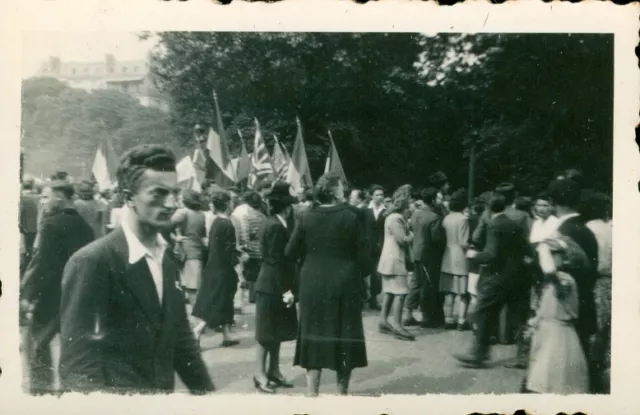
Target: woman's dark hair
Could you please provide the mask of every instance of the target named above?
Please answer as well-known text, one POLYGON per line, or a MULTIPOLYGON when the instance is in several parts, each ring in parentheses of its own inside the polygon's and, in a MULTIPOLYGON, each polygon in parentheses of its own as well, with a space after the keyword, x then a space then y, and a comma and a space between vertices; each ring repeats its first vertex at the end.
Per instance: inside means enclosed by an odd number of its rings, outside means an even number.
POLYGON ((459 189, 452 193, 449 202, 449 209, 453 212, 463 212, 466 207, 467 207, 468 203, 467 197, 467 193, 466 189, 459 189))
POLYGON ((157 171, 172 172, 176 172, 176 158, 172 151, 165 146, 144 144, 134 147, 128 151, 121 157, 119 166, 116 174, 119 186, 123 191, 127 191, 134 195, 137 192, 140 181, 145 171, 149 169, 157 171))
POLYGON ((432 186, 437 188, 440 189, 449 181, 447 176, 441 171, 437 171, 428 178, 429 182, 432 186))
POLYGON ((505 182, 500 184, 496 187, 495 191, 501 194, 505 197, 505 204, 509 205, 513 204, 516 197, 516 190, 514 184, 507 182, 505 182))
POLYGON ((50 187, 53 192, 57 192, 61 193, 64 197, 68 199, 72 199, 75 193, 75 189, 74 189, 73 185, 63 180, 55 180, 50 183, 50 187))
POLYGON ((420 200, 422 200, 426 205, 430 206, 434 206, 434 205, 436 201, 439 190, 433 187, 428 187, 420 192, 420 200))
POLYGON ((501 193, 496 191, 491 196, 488 203, 490 212, 493 213, 499 213, 504 211, 507 205, 505 196, 501 193))
POLYGON ((584 188, 585 184, 584 181, 584 177, 581 171, 573 168, 565 170, 557 176, 559 180, 573 180, 577 184, 580 189, 584 188))
POLYGON ((199 193, 193 190, 185 190, 182 195, 182 201, 184 206, 191 210, 198 211, 202 210, 202 203, 201 198, 199 193))
POLYGON ((223 212, 227 210, 229 206, 230 200, 231 202, 231 197, 229 193, 224 191, 215 191, 212 196, 212 203, 215 211, 219 212, 223 212))
POLYGON ((520 196, 515 199, 514 203, 516 209, 524 212, 529 213, 533 205, 533 203, 530 197, 524 196, 520 196))
POLYGON ((273 215, 282 213, 290 204, 286 203, 284 203, 279 200, 275 199, 273 200, 269 200, 269 206, 270 214, 273 215))
POLYGON ((341 179, 339 175, 335 173, 329 173, 322 175, 316 184, 315 190, 315 194, 316 198, 320 204, 332 203, 336 201, 335 190, 340 185, 341 179))
POLYGON ((581 200, 581 190, 579 185, 574 181, 570 179, 556 179, 549 186, 548 193, 553 204, 560 206, 576 209, 579 207, 581 200))
POLYGON ((258 210, 261 208, 262 204, 262 198, 258 192, 254 191, 248 191, 243 195, 243 199, 245 203, 254 209, 258 210))
POLYGON ((612 201, 610 197, 604 193, 594 192, 588 192, 585 197, 581 213, 585 221, 598 220, 596 219, 607 220, 611 217, 612 211, 612 201))
POLYGON ((385 192, 384 188, 380 185, 375 184, 371 186, 370 191, 371 196, 373 196, 376 191, 382 191, 384 196, 385 192))

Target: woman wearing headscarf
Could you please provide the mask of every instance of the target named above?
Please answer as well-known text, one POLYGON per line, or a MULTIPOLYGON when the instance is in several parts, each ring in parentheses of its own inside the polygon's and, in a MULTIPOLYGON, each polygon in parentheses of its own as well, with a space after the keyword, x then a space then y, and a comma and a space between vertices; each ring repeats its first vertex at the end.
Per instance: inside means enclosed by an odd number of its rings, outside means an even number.
POLYGON ((394 335, 396 339, 412 341, 416 338, 402 326, 402 314, 406 297, 409 292, 408 282, 407 257, 408 250, 413 240, 413 234, 409 229, 407 218, 410 205, 410 193, 403 187, 394 192, 392 208, 385 220, 385 234, 383 246, 377 271, 382 276, 382 290, 384 294, 381 310, 379 328, 382 333, 394 335), (393 322, 388 323, 388 318, 391 313, 393 322))
POLYGON ((193 310, 192 315, 202 320, 194 328, 194 336, 199 339, 206 327, 215 328, 222 325, 223 342, 221 346, 226 347, 237 345, 239 341, 231 337, 231 328, 234 316, 234 296, 236 292, 238 283, 238 276, 234 267, 240 259, 236 244, 236 235, 234 227, 228 216, 230 210, 231 196, 226 192, 215 192, 212 197, 212 202, 215 216, 209 234, 207 264, 203 271, 201 287, 198 292, 193 310))
POLYGON ((344 195, 343 184, 338 175, 329 173, 322 176, 316 184, 316 195, 319 205, 311 208, 301 217, 286 248, 286 255, 293 260, 301 259, 299 294, 299 307, 300 319, 294 363, 306 369, 308 393, 312 397, 318 394, 322 368, 336 371, 339 393, 347 395, 352 369, 368 366, 362 321, 362 276, 369 263, 366 236, 359 217, 353 208, 343 202, 344 195))
POLYGON ((279 367, 281 342, 295 340, 297 331, 297 317, 293 292, 295 273, 295 263, 284 256, 286 245, 293 230, 287 223, 287 218, 292 208, 292 204, 296 202, 296 198, 290 195, 289 185, 284 183, 276 183, 267 197, 270 212, 270 216, 261 223, 260 237, 261 265, 255 286, 256 317, 257 363, 257 371, 254 377, 254 383, 257 389, 266 393, 275 393, 271 386, 289 388, 294 386, 283 377, 279 367))
POLYGON ((195 302, 197 291, 200 287, 203 265, 203 241, 206 235, 205 220, 205 215, 202 209, 202 201, 198 192, 191 190, 185 190, 182 195, 182 203, 184 207, 176 211, 172 218, 172 223, 179 235, 178 242, 181 246, 184 262, 181 274, 181 282, 187 294, 189 303, 192 307, 195 302))

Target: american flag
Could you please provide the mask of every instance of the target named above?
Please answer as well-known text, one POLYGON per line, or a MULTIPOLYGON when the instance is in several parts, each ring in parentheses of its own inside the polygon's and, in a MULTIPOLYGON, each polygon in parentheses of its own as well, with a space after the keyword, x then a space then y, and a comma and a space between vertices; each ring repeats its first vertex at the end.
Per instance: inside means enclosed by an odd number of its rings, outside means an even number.
POLYGON ((253 152, 251 158, 251 172, 249 176, 248 185, 250 188, 260 181, 270 178, 274 173, 274 168, 266 145, 261 133, 259 124, 257 118, 255 121, 256 128, 253 152))
POLYGON ((278 138, 274 134, 274 148, 272 152, 273 156, 273 164, 275 171, 275 177, 277 181, 285 181, 287 176, 290 159, 287 152, 283 145, 279 142, 278 138))

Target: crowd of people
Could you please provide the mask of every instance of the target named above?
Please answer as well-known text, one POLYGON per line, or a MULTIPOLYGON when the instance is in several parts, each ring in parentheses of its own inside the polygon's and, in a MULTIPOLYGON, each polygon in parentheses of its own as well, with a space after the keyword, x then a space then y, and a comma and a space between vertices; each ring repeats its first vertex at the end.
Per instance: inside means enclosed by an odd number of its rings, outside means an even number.
POLYGON ((611 312, 611 199, 589 188, 579 171, 568 170, 554 177, 545 192, 532 197, 521 196, 510 182, 471 199, 464 188, 453 191, 444 172, 433 173, 425 190, 405 185, 388 194, 382 186, 348 189, 337 174, 324 174, 314 187, 294 193, 287 183, 262 181, 251 190, 224 189, 207 180, 199 192, 179 187, 175 156, 163 146, 143 145, 124 153, 117 172, 118 190, 100 193, 90 181, 74 182, 62 171, 41 184, 29 178, 23 179, 20 211, 21 253, 21 319, 28 333, 24 347, 27 355, 31 394, 50 393, 53 389, 52 339, 60 332, 61 354, 58 368, 62 390, 152 393, 173 391, 175 371, 193 393, 209 393, 215 389, 199 348, 200 337, 207 328, 222 334, 221 347, 234 347, 240 342, 234 335, 234 298, 255 303, 256 362, 252 380, 257 391, 272 394, 279 388, 293 387, 280 370, 280 343, 296 340, 294 364, 306 369, 308 396, 318 396, 322 369, 336 371, 338 392, 347 395, 352 371, 368 365, 362 314, 365 307, 380 313, 379 331, 401 342, 417 340, 411 327, 438 328, 471 332, 468 352, 454 355, 461 365, 481 369, 490 358, 491 343, 516 341, 518 354, 508 366, 526 370, 520 392, 569 394, 608 392, 611 312))

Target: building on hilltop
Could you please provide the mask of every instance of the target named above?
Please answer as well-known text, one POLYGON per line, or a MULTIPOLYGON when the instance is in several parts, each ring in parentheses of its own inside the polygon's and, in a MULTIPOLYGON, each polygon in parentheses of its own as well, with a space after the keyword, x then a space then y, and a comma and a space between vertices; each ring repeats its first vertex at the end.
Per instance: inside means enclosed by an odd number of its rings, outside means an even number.
POLYGON ((148 60, 126 61, 119 61, 111 54, 107 54, 103 62, 64 62, 58 57, 50 57, 48 61, 44 62, 35 76, 52 77, 64 82, 71 87, 90 91, 100 89, 115 89, 135 97, 143 106, 157 108, 168 112, 168 101, 152 84, 148 60))

